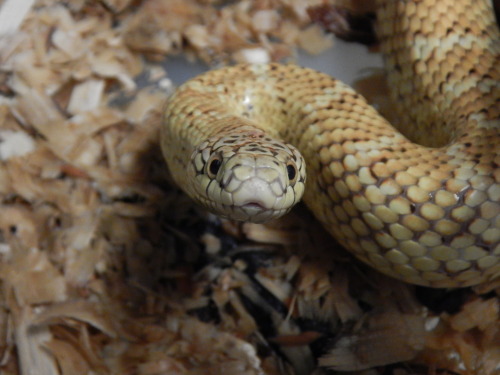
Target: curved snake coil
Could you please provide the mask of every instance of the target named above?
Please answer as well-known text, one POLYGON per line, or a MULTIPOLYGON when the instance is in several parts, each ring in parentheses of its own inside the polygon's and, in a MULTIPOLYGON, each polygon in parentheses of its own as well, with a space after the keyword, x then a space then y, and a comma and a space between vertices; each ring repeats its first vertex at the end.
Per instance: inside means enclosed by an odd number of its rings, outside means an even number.
POLYGON ((469 286, 493 279, 500 274, 500 62, 500 38, 490 1, 440 0, 383 0, 378 2, 377 31, 385 57, 392 98, 397 105, 398 131, 382 117, 358 94, 342 83, 322 73, 292 65, 240 65, 211 71, 189 81, 179 88, 167 104, 161 138, 163 152, 174 179, 190 196, 215 213, 234 219, 261 222, 286 213, 304 195, 304 201, 316 217, 337 240, 360 259, 384 273, 411 283, 437 287, 469 286))

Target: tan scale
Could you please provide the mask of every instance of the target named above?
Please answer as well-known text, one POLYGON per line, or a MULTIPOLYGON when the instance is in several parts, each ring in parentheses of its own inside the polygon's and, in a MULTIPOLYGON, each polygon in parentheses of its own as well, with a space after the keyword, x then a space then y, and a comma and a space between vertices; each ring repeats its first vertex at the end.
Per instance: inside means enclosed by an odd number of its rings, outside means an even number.
POLYGON ((167 104, 161 138, 163 152, 175 181, 194 199, 217 214, 234 219, 262 222, 284 214, 304 196, 304 201, 317 218, 338 241, 360 259, 384 273, 411 283, 439 287, 468 286, 496 278, 500 273, 500 86, 500 37, 490 1, 424 0, 419 1, 379 0, 377 14, 377 31, 386 62, 397 124, 391 125, 358 94, 346 85, 322 73, 292 65, 238 65, 208 72, 183 84, 167 104))

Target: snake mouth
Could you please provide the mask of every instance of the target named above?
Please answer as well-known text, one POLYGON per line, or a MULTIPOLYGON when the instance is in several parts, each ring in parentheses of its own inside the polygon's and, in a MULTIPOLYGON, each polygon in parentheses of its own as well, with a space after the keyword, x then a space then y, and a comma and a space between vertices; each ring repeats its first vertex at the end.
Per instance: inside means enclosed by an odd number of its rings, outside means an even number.
POLYGON ((268 209, 262 203, 253 201, 243 204, 241 207, 246 210, 255 211, 264 211, 268 209))

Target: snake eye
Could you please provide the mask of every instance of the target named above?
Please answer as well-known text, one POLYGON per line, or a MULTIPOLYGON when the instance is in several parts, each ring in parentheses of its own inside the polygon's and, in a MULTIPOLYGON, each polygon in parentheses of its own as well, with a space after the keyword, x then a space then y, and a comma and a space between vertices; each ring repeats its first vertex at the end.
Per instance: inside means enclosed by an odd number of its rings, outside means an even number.
POLYGON ((210 162, 209 160, 208 169, 208 173, 209 177, 214 178, 217 174, 222 164, 222 162, 220 156, 214 156, 210 162))
POLYGON ((292 163, 288 164, 286 168, 287 170, 288 177, 290 182, 293 183, 297 174, 296 168, 292 163))

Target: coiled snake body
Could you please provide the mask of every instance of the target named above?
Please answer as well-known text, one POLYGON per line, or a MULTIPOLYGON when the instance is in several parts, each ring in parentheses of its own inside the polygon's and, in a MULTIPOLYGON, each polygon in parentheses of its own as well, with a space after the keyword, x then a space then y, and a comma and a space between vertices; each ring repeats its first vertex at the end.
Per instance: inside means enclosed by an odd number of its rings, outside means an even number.
POLYGON ((163 152, 175 181, 193 198, 217 214, 235 219, 261 222, 286 213, 304 195, 304 201, 317 218, 338 241, 360 259, 384 273, 411 283, 439 287, 469 286, 492 279, 500 275, 500 85, 500 38, 490 1, 440 0, 383 0, 378 3, 377 31, 386 60, 392 97, 398 106, 399 132, 357 93, 342 83, 322 73, 292 65, 238 65, 208 72, 183 84, 167 103, 161 137, 163 152))

